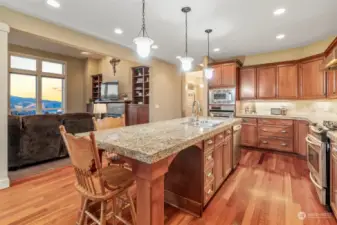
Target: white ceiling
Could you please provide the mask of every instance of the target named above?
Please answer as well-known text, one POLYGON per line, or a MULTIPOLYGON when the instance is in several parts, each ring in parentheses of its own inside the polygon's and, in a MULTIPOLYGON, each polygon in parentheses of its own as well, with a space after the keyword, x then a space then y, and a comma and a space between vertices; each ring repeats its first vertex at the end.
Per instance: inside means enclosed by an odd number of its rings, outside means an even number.
POLYGON ((82 50, 72 47, 64 45, 48 40, 42 38, 35 35, 23 32, 17 30, 11 29, 11 31, 9 34, 9 38, 8 42, 11 44, 17 45, 30 48, 58 54, 63 55, 69 56, 82 59, 89 58, 99 59, 103 57, 103 56, 93 53, 89 55, 85 55, 81 54, 82 50))
MULTIPOLYGON (((159 49, 153 51, 154 56, 173 63, 178 63, 176 56, 184 53, 184 15, 181 11, 182 6, 189 6, 193 9, 189 16, 189 55, 195 58, 195 63, 200 63, 207 49, 206 35, 203 31, 207 28, 213 29, 211 36, 211 48, 221 48, 220 52, 211 52, 211 57, 217 60, 240 55, 248 55, 302 46, 337 34, 337 0, 332 0, 146 0, 147 7, 146 12, 147 30, 150 37, 154 39, 155 44, 159 45, 159 49), (281 7, 287 8, 286 14, 277 17, 273 16, 273 11, 281 7), (276 34, 283 33, 287 36, 282 40, 276 40, 276 34)), ((132 40, 138 35, 141 25, 141 0, 58 0, 62 6, 58 9, 48 6, 44 0, 1 0, 4 5, 27 14, 116 43, 133 48, 132 40), (114 27, 120 27, 125 31, 121 36, 114 33, 114 27)))

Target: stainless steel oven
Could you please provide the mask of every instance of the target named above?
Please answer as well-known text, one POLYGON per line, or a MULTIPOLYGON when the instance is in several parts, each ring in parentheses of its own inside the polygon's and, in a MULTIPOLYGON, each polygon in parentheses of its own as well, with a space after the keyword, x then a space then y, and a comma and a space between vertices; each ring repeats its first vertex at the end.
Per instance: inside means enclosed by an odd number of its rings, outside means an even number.
POLYGON ((219 89, 210 89, 209 92, 209 104, 233 104, 234 106, 235 102, 235 88, 223 88, 219 89))
POLYGON ((327 148, 325 140, 325 135, 323 130, 313 126, 310 126, 309 133, 306 138, 307 148, 307 159, 308 167, 310 171, 309 175, 311 180, 315 187, 317 193, 320 200, 321 204, 326 205, 326 197, 327 179, 326 160, 327 148))

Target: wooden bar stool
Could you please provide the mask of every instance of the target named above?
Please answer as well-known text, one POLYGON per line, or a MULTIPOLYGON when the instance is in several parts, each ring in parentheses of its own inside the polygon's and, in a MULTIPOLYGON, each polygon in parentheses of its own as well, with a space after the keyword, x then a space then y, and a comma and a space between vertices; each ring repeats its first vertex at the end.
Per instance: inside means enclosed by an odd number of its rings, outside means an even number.
POLYGON ((83 204, 81 207, 81 214, 78 223, 80 225, 87 225, 88 218, 95 222, 92 224, 106 225, 106 222, 111 216, 113 225, 116 225, 118 220, 124 224, 129 225, 132 224, 123 219, 119 212, 122 210, 119 206, 130 209, 133 224, 136 224, 136 214, 135 207, 128 189, 134 184, 134 178, 132 172, 124 168, 111 166, 103 168, 99 159, 99 155, 94 134, 90 132, 90 136, 78 138, 66 132, 64 126, 60 126, 60 131, 70 156, 72 164, 74 168, 76 176, 76 180, 75 187, 81 195, 83 200, 83 204), (100 213, 99 218, 89 211, 89 203, 100 203, 100 213), (110 213, 107 212, 107 206, 108 200, 112 202, 113 207, 110 213), (121 202, 124 204, 117 204, 117 202, 121 202))
MULTIPOLYGON (((94 117, 92 118, 93 120, 95 131, 98 131, 103 130, 116 128, 125 126, 125 118, 123 114, 121 117, 117 118, 110 117, 106 117, 102 119, 97 119, 94 117)), ((109 166, 110 165, 118 165, 122 167, 124 166, 125 162, 125 161, 121 159, 121 158, 118 154, 114 153, 105 153, 106 158, 107 158, 109 166)))

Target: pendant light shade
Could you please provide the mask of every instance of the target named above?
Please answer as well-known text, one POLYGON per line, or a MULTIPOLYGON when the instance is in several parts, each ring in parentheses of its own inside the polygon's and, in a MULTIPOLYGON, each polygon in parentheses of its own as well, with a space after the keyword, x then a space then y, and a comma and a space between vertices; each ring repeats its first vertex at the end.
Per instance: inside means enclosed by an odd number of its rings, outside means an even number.
MULTIPOLYGON (((204 74, 207 79, 212 79, 214 73, 214 69, 208 65, 206 66, 205 66, 204 70, 204 74)), ((210 57, 209 56, 209 44, 210 46, 209 36, 212 31, 212 29, 208 29, 204 31, 207 33, 208 50, 208 61, 210 57)))
POLYGON ((187 32, 188 28, 187 23, 187 13, 191 11, 191 8, 189 7, 184 7, 183 9, 182 7, 182 12, 186 13, 185 14, 185 57, 180 58, 181 63, 182 67, 182 70, 185 72, 190 71, 192 67, 192 63, 194 59, 190 57, 188 57, 188 45, 187 41, 188 37, 187 32))
POLYGON ((146 31, 145 18, 145 0, 142 0, 142 27, 140 32, 138 36, 132 41, 136 44, 137 48, 137 52, 140 57, 145 58, 149 56, 151 50, 151 46, 154 42, 150 37, 149 39, 148 35, 146 31), (141 37, 140 35, 141 33, 141 37))

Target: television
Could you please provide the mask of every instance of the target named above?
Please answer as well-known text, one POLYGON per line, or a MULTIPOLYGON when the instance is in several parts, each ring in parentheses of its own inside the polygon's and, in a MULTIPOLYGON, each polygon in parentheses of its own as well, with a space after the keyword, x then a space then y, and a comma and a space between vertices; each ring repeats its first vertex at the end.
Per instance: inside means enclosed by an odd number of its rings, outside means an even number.
POLYGON ((100 100, 118 100, 119 98, 119 92, 118 94, 119 85, 118 81, 113 81, 111 82, 106 82, 101 84, 101 91, 100 100))

